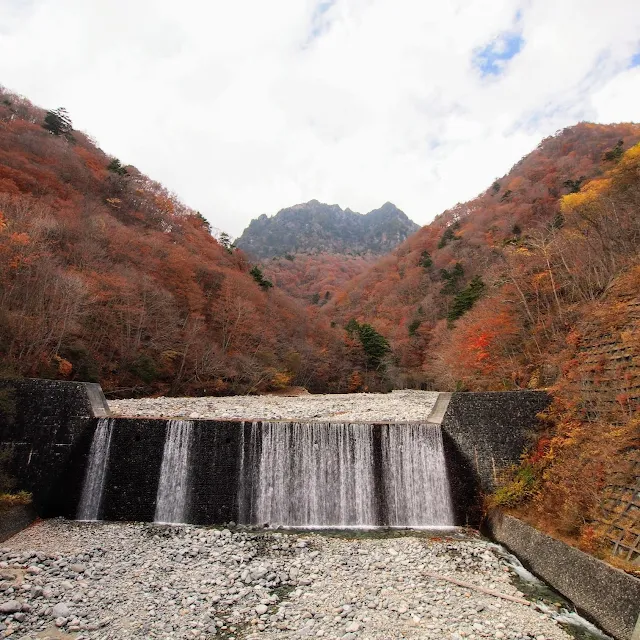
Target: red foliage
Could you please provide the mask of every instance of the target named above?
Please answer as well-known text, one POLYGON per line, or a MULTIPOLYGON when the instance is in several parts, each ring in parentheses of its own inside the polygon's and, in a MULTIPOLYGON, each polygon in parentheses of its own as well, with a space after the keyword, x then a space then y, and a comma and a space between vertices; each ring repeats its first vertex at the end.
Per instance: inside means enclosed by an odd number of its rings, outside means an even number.
POLYGON ((210 235, 203 221, 163 187, 129 166, 125 176, 106 169, 111 160, 84 135, 73 131, 73 139, 53 136, 41 127, 44 112, 16 96, 0 91, 0 317, 0 360, 4 373, 101 381, 106 390, 123 395, 154 392, 207 393, 248 392, 280 387, 290 382, 318 391, 345 390, 353 369, 346 356, 343 331, 331 328, 327 319, 318 317, 308 306, 295 301, 279 290, 263 291, 249 274, 250 266, 240 251, 230 254, 210 235))

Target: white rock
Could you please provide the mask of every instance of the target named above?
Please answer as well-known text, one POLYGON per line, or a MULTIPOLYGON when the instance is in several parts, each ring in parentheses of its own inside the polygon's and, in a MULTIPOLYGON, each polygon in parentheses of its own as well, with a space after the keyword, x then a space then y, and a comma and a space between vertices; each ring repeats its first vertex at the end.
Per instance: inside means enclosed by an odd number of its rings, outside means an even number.
POLYGON ((70 610, 68 604, 61 602, 56 604, 53 608, 51 615, 56 618, 67 618, 70 614, 70 610))

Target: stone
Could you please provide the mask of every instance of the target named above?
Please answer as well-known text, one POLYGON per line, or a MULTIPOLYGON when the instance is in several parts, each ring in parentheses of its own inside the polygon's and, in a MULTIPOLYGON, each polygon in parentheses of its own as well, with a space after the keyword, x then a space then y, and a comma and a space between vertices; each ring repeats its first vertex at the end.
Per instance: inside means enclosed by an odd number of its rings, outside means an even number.
POLYGON ((86 569, 85 565, 79 564, 72 564, 68 566, 70 570, 76 573, 84 573, 86 569))
POLYGON ((19 601, 15 600, 11 600, 4 603, 0 604, 0 613, 5 614, 10 614, 18 612, 22 610, 22 605, 19 601))
POLYGON ((43 522, 10 542, 17 551, 0 552, 0 574, 20 564, 24 567, 34 563, 34 550, 43 569, 24 589, 11 587, 20 597, 21 609, 2 621, 9 627, 10 638, 38 638, 46 627, 80 635, 89 640, 95 635, 109 638, 142 637, 154 640, 169 638, 238 638, 276 640, 287 637, 359 640, 403 637, 430 640, 480 640, 487 637, 516 638, 518 629, 529 630, 531 639, 542 634, 546 640, 570 640, 564 631, 547 616, 532 608, 507 602, 501 611, 488 596, 424 577, 426 569, 515 595, 505 562, 489 562, 488 556, 497 557, 486 541, 464 536, 430 540, 422 534, 417 537, 408 532, 403 538, 330 538, 313 533, 304 536, 307 547, 298 547, 299 538, 286 534, 249 530, 244 527, 232 530, 202 529, 188 525, 165 527, 140 523, 104 523, 83 525, 56 520, 43 522), (70 580, 71 565, 82 563, 86 570, 70 580), (52 592, 49 601, 38 595, 47 589, 52 592), (245 583, 245 577, 256 577, 257 582, 245 583), (298 586, 280 591, 280 584, 298 586), (73 548, 73 554, 59 550, 73 548))
POLYGON ((70 614, 70 610, 67 604, 63 602, 59 602, 53 607, 51 615, 56 618, 67 618, 70 614))

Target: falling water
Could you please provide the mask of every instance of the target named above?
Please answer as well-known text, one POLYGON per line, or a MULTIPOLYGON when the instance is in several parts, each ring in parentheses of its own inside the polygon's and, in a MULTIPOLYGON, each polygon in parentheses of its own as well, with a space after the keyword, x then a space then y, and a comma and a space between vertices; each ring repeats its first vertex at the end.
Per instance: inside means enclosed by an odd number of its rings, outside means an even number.
POLYGON ((259 458, 243 466, 243 471, 252 467, 250 497, 251 505, 248 509, 241 496, 240 513, 244 521, 275 526, 329 526, 333 527, 374 526, 376 522, 372 458, 372 426, 367 424, 287 423, 263 423, 252 425, 250 444, 253 454, 259 458), (255 446, 259 437, 260 447, 255 446))
POLYGON ((163 453, 159 484, 157 493, 155 514, 154 521, 164 523, 182 523, 186 521, 187 501, 189 473, 189 454, 191 446, 193 427, 193 421, 171 420, 168 424, 163 453))
POLYGON ((81 497, 77 512, 77 520, 98 520, 105 480, 113 427, 113 420, 104 418, 99 420, 94 433, 89 454, 89 460, 85 475, 81 497))
POLYGON ((422 424, 390 424, 382 426, 382 469, 384 479, 387 521, 389 526, 421 527, 426 526, 453 526, 454 518, 446 469, 442 433, 439 426, 422 424))
POLYGON ((369 424, 297 423, 253 423, 245 435, 249 440, 244 442, 240 474, 239 519, 244 523, 299 527, 362 527, 387 526, 408 527, 453 526, 453 520, 440 427, 420 424, 376 425, 369 424))

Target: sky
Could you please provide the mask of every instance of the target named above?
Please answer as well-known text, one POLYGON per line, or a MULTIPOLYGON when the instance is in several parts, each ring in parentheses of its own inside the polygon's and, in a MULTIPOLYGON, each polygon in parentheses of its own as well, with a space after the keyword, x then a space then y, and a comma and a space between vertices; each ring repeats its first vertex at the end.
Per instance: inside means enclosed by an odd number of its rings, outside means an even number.
POLYGON ((636 0, 469 0, 226 0, 0 0, 0 83, 45 108, 66 107, 76 128, 89 133, 105 151, 161 182, 189 206, 198 210, 216 227, 237 236, 253 217, 313 199, 365 213, 390 200, 420 224, 426 224, 443 210, 479 194, 548 135, 583 120, 601 122, 640 121, 640 11, 636 0))

